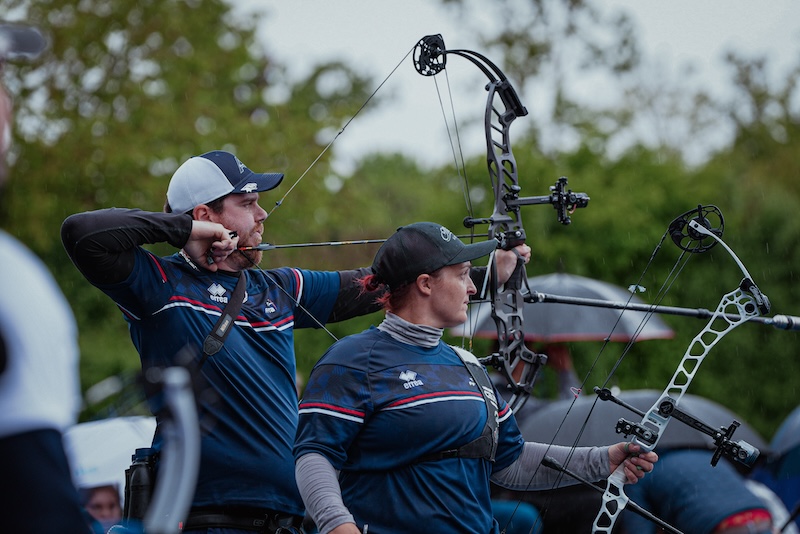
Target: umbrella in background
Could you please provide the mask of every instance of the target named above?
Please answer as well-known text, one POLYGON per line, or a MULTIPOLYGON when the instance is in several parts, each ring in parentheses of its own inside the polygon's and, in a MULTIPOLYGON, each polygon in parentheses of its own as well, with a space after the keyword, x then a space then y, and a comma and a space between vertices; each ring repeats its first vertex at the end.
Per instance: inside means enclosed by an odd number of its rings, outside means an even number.
POLYGON ((46 45, 46 41, 39 29, 28 25, 20 24, 0 23, 0 62, 4 61, 29 60, 35 59, 44 49, 46 45))
MULTIPOLYGON (((573 404, 572 400, 557 401, 527 415, 519 423, 522 434, 525 440, 571 446, 577 442, 577 446, 590 446, 609 445, 625 440, 624 435, 616 433, 615 426, 620 417, 636 423, 641 421, 641 416, 613 402, 598 400, 587 421, 587 417, 596 399, 594 395, 580 396, 573 404)), ((738 416, 723 406, 700 396, 685 394, 680 401, 679 408, 715 429, 729 426, 735 419, 741 424, 732 436, 733 441, 745 441, 765 454, 769 447, 765 440, 751 427, 738 416)), ((714 448, 713 440, 705 434, 694 429, 679 421, 671 421, 660 439, 656 450, 668 448, 702 448, 710 450, 714 448)), ((645 413, 660 397, 663 392, 654 390, 630 390, 615 396, 645 413)))
MULTIPOLYGON (((546 302, 525 303, 524 310, 525 340, 546 343, 556 343, 574 341, 600 341, 608 338, 612 341, 627 342, 634 338, 639 341, 654 339, 670 339, 675 333, 658 317, 652 314, 644 324, 648 314, 641 311, 625 310, 546 302)), ((622 288, 605 282, 571 274, 557 273, 527 278, 530 289, 535 292, 570 297, 576 297, 614 302, 627 302, 644 304, 641 299, 622 288)), ((497 338, 497 333, 489 304, 483 304, 471 307, 467 322, 451 330, 452 335, 483 338, 497 338)))
POLYGON ((150 447, 156 427, 155 417, 146 416, 115 417, 113 418, 81 423, 73 426, 64 432, 64 447, 70 463, 74 484, 79 488, 89 488, 107 485, 117 485, 121 494, 125 486, 125 470, 131 465, 131 458, 136 449, 150 447))

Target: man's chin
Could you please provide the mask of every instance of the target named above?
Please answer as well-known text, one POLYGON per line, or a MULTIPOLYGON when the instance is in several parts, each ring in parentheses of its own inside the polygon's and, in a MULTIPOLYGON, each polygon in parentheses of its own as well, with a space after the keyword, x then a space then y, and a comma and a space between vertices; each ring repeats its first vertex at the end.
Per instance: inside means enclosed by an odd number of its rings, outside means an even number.
POLYGON ((263 251, 251 250, 247 251, 243 251, 240 253, 244 256, 243 260, 246 264, 243 268, 258 268, 258 266, 262 260, 263 256, 263 251))

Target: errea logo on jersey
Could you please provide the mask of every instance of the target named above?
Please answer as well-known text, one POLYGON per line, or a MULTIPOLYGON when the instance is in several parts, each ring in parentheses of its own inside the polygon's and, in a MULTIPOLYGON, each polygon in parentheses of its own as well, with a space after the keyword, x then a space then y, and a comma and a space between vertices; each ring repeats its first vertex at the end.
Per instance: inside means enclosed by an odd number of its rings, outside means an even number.
POLYGON ((207 289, 210 295, 211 300, 220 303, 227 303, 229 299, 225 295, 227 291, 224 287, 219 284, 215 282, 207 289))
POLYGON ((484 396, 492 405, 496 412, 499 408, 498 403, 495 396, 493 389, 485 386, 483 386, 482 389, 484 396))
POLYGON ((425 385, 422 381, 417 379, 417 373, 409 370, 404 370, 406 371, 401 372, 399 376, 400 379, 406 381, 403 385, 404 389, 409 389, 420 386, 425 385))

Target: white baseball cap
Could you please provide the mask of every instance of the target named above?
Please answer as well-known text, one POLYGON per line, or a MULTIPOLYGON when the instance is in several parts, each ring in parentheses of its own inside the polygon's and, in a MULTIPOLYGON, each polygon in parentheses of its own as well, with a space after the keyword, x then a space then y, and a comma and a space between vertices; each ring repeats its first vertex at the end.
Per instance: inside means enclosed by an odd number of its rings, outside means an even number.
POLYGON ((250 193, 270 190, 278 186, 284 177, 283 173, 255 173, 248 168, 234 155, 225 151, 213 151, 189 159, 176 170, 171 179, 167 191, 167 200, 174 213, 186 213, 199 205, 208 203, 232 193, 250 193))

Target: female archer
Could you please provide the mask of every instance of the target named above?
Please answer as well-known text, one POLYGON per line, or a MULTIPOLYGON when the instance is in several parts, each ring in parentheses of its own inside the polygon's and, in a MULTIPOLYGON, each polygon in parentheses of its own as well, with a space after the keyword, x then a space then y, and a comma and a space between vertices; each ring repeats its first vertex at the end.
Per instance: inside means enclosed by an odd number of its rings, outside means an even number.
MULTIPOLYGON (((640 453, 639 446, 623 442, 607 447, 568 448, 524 441, 510 409, 491 384, 485 370, 471 353, 442 342, 443 329, 466 322, 468 300, 477 290, 469 275, 472 261, 493 252, 492 241, 465 245, 445 227, 427 221, 402 227, 379 249, 373 263, 373 273, 360 280, 365 290, 387 289, 379 300, 386 313, 382 324, 336 342, 313 368, 302 401, 295 450, 297 484, 307 510, 322 534, 382 533, 387 532, 500 533, 491 511, 490 481, 511 489, 540 489, 553 487, 561 473, 539 466, 546 454, 588 479, 603 480, 622 463, 628 483, 634 483, 651 470, 658 457, 654 452, 640 453)), ((523 260, 529 261, 530 249, 525 246, 523 260)))

